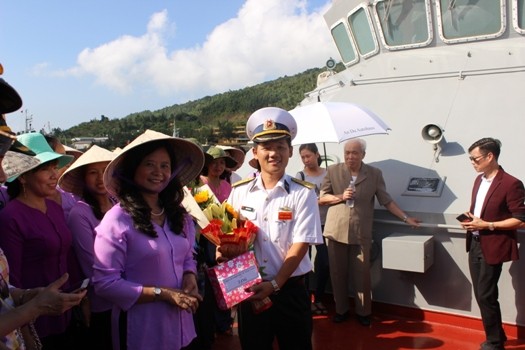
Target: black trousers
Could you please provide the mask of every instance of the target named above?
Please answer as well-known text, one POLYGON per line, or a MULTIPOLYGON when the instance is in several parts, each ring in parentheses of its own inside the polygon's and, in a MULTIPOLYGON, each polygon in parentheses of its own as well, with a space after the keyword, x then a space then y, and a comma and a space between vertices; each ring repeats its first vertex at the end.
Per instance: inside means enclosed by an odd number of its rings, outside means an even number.
POLYGON ((111 325, 111 310, 101 312, 91 312, 91 324, 89 330, 89 335, 90 339, 87 341, 90 345, 90 349, 105 350, 112 350, 111 325))
POLYGON ((498 300, 499 293, 498 288, 498 283, 502 269, 502 264, 491 265, 486 263, 481 250, 481 245, 477 239, 472 239, 469 254, 469 268, 476 300, 480 309, 483 324, 486 335, 486 341, 496 346, 502 346, 506 340, 506 336, 503 329, 500 306, 498 300))
POLYGON ((304 276, 290 278, 281 289, 279 293, 271 296, 273 305, 268 309, 258 314, 253 313, 252 302, 246 301, 240 304, 238 310, 239 334, 242 350, 273 350, 273 343, 276 338, 281 350, 312 350, 312 336, 313 324, 310 306, 310 298, 304 282, 304 276))

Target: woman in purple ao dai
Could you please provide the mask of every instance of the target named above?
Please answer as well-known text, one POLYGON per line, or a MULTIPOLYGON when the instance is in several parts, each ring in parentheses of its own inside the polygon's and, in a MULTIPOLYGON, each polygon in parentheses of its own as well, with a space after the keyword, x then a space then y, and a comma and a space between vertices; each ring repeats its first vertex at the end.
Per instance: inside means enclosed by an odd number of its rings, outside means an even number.
POLYGON ((108 166, 103 177, 109 193, 118 198, 120 204, 108 211, 97 228, 94 248, 95 256, 93 280, 96 293, 114 303, 112 315, 113 349, 182 349, 188 346, 195 337, 192 313, 196 311, 200 300, 196 279, 196 266, 193 256, 193 243, 195 239, 195 231, 192 219, 181 205, 184 196, 182 186, 198 175, 204 162, 204 156, 199 147, 188 141, 148 130, 125 148, 108 166))

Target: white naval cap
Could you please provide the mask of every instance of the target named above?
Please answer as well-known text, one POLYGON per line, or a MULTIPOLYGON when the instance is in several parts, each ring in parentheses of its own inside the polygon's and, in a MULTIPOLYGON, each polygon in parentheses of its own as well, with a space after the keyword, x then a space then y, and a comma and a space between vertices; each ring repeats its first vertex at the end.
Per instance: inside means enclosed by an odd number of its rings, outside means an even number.
POLYGON ((289 137, 293 140, 297 133, 297 125, 295 120, 289 112, 283 109, 275 107, 266 107, 258 110, 251 114, 246 125, 246 133, 250 140, 256 143, 279 139, 289 137))

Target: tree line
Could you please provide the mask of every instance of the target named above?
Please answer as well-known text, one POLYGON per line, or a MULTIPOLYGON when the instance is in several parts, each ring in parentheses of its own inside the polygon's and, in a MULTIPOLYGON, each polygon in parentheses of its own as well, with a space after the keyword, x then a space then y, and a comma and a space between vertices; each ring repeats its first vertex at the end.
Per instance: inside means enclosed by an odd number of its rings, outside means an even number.
POLYGON ((221 139, 231 137, 236 127, 245 125, 247 119, 251 113, 260 108, 268 106, 280 107, 287 110, 294 109, 304 98, 304 93, 315 89, 318 76, 325 68, 311 69, 290 77, 286 76, 254 86, 204 97, 200 99, 181 104, 177 104, 154 111, 147 110, 129 115, 121 119, 116 118, 112 119, 104 115, 65 130, 58 128, 53 129, 50 133, 67 144, 71 144, 71 139, 77 137, 108 137, 107 142, 101 146, 111 150, 117 147, 123 147, 146 129, 152 129, 173 136, 175 127, 179 137, 196 139, 202 143, 219 143, 221 139))

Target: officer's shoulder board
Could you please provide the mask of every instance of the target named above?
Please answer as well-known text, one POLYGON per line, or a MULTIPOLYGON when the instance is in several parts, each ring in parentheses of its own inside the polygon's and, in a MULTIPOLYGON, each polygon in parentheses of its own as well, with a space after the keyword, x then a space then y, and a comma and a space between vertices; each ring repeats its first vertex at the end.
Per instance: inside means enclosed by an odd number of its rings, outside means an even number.
POLYGON ((236 182, 232 185, 232 188, 239 187, 239 186, 247 184, 256 179, 254 178, 256 177, 251 177, 249 178, 243 179, 236 182))
POLYGON ((292 177, 291 180, 296 183, 303 186, 308 188, 309 189, 313 189, 315 188, 315 184, 305 181, 295 178, 292 177))

